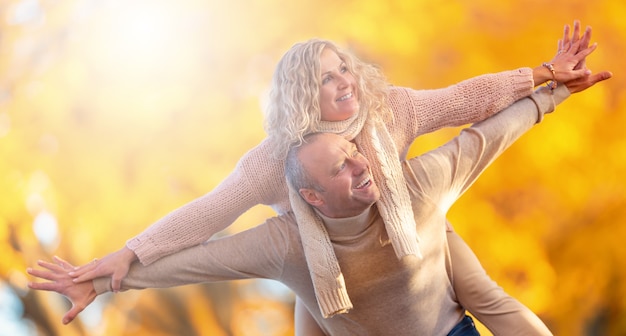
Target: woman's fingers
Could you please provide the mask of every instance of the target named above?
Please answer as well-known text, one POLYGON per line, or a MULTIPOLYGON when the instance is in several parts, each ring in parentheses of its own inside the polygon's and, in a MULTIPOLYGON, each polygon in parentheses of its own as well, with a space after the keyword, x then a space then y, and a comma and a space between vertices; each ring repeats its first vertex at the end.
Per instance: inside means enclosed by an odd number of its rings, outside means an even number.
MULTIPOLYGON (((590 44, 591 38, 592 30, 590 26, 587 26, 580 43, 579 49, 585 49, 589 47, 589 42, 590 44)), ((577 70, 586 68, 586 60, 584 57, 575 67, 574 69, 577 70)))
POLYGON ((580 21, 576 20, 574 22, 573 34, 572 32, 571 42, 572 44, 578 42, 580 39, 580 21))
POLYGON ((54 255, 53 260, 56 264, 60 266, 67 271, 70 271, 74 269, 74 266, 68 262, 61 258, 57 256, 55 256, 54 255))
POLYGON ((559 42, 558 48, 557 52, 560 53, 568 50, 569 49, 570 41, 570 27, 567 23, 564 27, 564 30, 563 37, 559 42))
POLYGON ((87 263, 83 265, 79 266, 73 266, 74 272, 83 273, 92 270, 98 265, 98 258, 94 258, 94 259, 87 263))

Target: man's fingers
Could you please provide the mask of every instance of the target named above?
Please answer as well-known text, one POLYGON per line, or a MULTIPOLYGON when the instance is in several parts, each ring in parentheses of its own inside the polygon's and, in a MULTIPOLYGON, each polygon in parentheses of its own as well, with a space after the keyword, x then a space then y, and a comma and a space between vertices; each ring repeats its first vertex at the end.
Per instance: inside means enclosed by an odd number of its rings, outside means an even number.
POLYGON ((72 308, 66 313, 62 319, 62 323, 65 324, 67 324, 73 321, 80 312, 84 309, 77 306, 72 306, 72 308))
POLYGON ((37 265, 44 268, 57 273, 62 272, 64 271, 62 267, 56 264, 52 263, 42 260, 38 260, 37 263, 37 265))
POLYGON ((29 288, 37 290, 52 291, 56 291, 58 288, 57 284, 53 282, 29 282, 28 285, 29 288))
POLYGON ((599 82, 612 78, 612 73, 608 71, 603 71, 598 73, 582 77, 565 83, 571 93, 574 93, 582 91, 594 85, 599 82))
POLYGON ((595 84, 601 81, 607 80, 611 78, 612 77, 612 73, 608 71, 603 71, 596 74, 591 75, 590 81, 595 84))
POLYGON ((38 269, 28 268, 27 273, 33 276, 43 279, 47 280, 54 281, 57 279, 55 273, 48 271, 38 269))

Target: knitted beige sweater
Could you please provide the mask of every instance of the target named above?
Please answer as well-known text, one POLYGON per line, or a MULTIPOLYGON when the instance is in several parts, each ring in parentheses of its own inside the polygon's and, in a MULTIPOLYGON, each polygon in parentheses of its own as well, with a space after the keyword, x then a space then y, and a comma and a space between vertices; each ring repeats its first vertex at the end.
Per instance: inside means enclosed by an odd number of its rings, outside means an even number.
MULTIPOLYGON (((347 120, 339 122, 322 122, 321 129, 341 135, 350 140, 354 140, 359 148, 371 160, 373 176, 381 189, 381 196, 377 204, 392 245, 398 258, 412 255, 421 258, 419 235, 410 223, 413 217, 408 193, 399 162, 404 158, 409 143, 404 147, 397 147, 397 134, 407 134, 404 125, 415 125, 415 121, 421 122, 422 118, 412 118, 402 122, 396 118, 402 105, 396 102, 408 101, 401 98, 396 100, 396 92, 391 88, 387 101, 393 112, 393 118, 389 118, 384 121, 371 111, 363 111, 347 120), (393 129, 394 125, 399 125, 398 131, 393 129)), ((312 278, 320 308, 324 317, 347 312, 353 306, 346 289, 343 275, 334 252, 329 238, 319 217, 312 213, 299 196, 292 191, 295 197, 290 196, 291 206, 298 221, 307 262, 312 278)), ((249 178, 259 190, 263 190, 264 183, 259 183, 258 178, 263 177, 267 178, 272 177, 282 179, 283 174, 276 176, 250 171, 256 174, 249 178)), ((259 159, 267 159, 267 156, 250 155, 254 169, 260 168, 259 159)), ((273 180, 266 180, 267 185, 275 185, 273 180)), ((417 103, 413 103, 404 107, 415 107, 417 103)), ((282 167, 282 162, 274 161, 282 167)), ((412 108, 414 112, 422 109, 412 108)), ((431 113, 423 118, 432 117, 431 113)), ((265 147, 271 149, 269 143, 265 147)), ((481 92, 479 85, 477 92, 481 92)), ((283 179, 283 189, 285 184, 283 179)))
MULTIPOLYGON (((324 319, 317 305, 317 301, 307 267, 298 229, 291 213, 272 219, 253 229, 228 237, 211 241, 164 258, 148 266, 133 264, 128 276, 122 283, 123 289, 138 289, 152 287, 166 287, 198 282, 261 277, 281 281, 294 291, 302 300, 324 331, 331 335, 413 335, 418 332, 425 335, 444 335, 460 320, 464 312, 457 302, 451 283, 450 265, 445 232, 445 214, 449 208, 495 158, 553 107, 552 95, 544 93, 533 95, 536 103, 529 99, 524 99, 484 122, 475 125, 444 146, 403 164, 404 175, 409 189, 417 229, 422 239, 423 259, 409 258, 398 259, 390 245, 382 243, 388 240, 384 225, 376 210, 351 218, 336 220, 323 218, 345 277, 346 285, 355 306, 349 313, 324 319), (538 115, 536 105, 541 109, 538 115)), ((110 280, 99 279, 94 282, 98 294, 110 289, 110 280)), ((556 102, 566 96, 566 89, 560 87, 561 96, 556 102)))
MULTIPOLYGON (((270 205, 279 215, 290 209, 287 188, 284 177, 283 161, 271 159, 272 148, 266 139, 243 156, 232 173, 212 191, 173 211, 127 242, 127 246, 135 252, 141 262, 146 265, 181 249, 199 244, 230 225, 243 213, 257 204, 270 205)), ((401 158, 405 157, 411 143, 420 135, 445 127, 455 127, 482 120, 508 106, 513 102, 533 92, 532 69, 527 67, 495 74, 482 75, 442 89, 430 90, 413 90, 408 88, 392 87, 388 99, 394 118, 387 126, 401 158)))

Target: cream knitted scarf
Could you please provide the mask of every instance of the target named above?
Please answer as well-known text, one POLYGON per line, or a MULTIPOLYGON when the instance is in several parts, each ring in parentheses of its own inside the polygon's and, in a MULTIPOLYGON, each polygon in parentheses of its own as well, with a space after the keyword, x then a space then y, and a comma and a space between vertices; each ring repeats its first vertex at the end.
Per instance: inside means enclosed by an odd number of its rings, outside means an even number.
MULTIPOLYGON (((348 140, 354 139, 358 147, 369 160, 373 178, 379 187, 381 195, 377 205, 380 214, 384 221, 387 233, 398 258, 410 255, 421 256, 415 222, 408 191, 402 170, 398 151, 389 132, 379 116, 368 117, 367 112, 362 112, 347 120, 339 122, 322 122, 319 131, 339 134, 348 140)), ((303 246, 319 307, 324 318, 346 312, 353 307, 347 292, 344 279, 329 237, 322 220, 315 212, 300 196, 298 192, 289 185, 289 195, 292 209, 296 217, 303 246)))

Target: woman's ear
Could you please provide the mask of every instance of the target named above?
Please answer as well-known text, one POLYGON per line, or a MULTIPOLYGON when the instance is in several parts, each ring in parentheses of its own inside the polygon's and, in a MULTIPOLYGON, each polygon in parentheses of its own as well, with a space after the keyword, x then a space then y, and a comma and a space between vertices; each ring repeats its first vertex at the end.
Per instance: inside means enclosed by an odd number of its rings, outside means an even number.
POLYGON ((299 192, 302 198, 309 204, 314 207, 318 207, 324 204, 324 202, 321 196, 316 190, 307 188, 300 188, 299 192))

